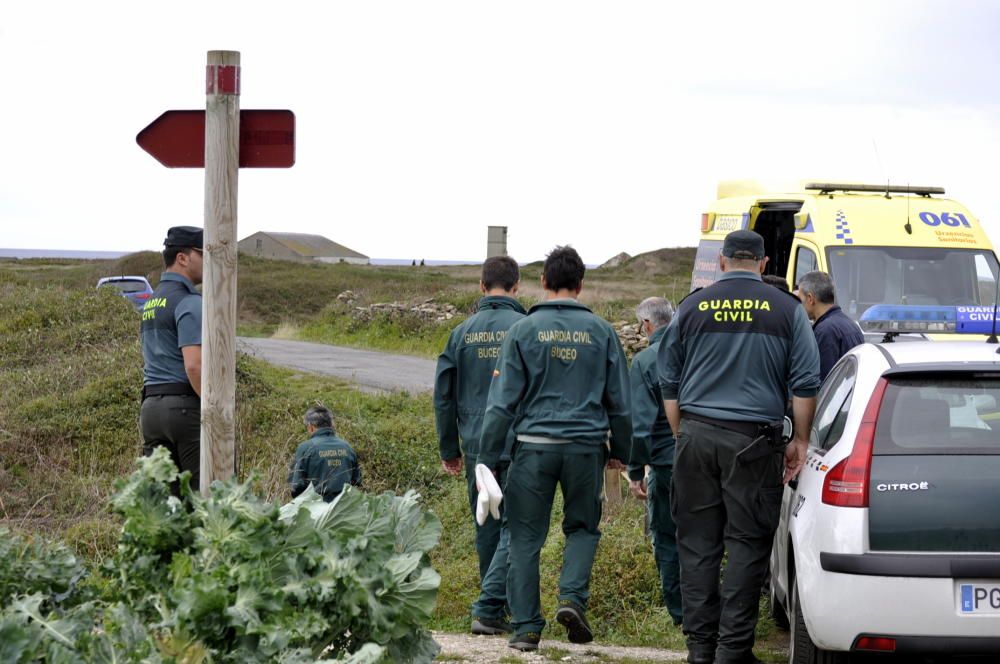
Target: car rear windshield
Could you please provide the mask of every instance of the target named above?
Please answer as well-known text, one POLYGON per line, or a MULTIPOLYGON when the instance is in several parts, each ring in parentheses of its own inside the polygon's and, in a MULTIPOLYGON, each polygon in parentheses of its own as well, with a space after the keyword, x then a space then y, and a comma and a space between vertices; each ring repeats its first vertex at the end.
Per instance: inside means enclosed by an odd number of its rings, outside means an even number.
POLYGON ((112 287, 122 293, 133 293, 146 291, 147 287, 144 282, 136 280, 114 280, 116 281, 105 282, 102 286, 112 287))
POLYGON ((1000 454, 1000 374, 958 376, 937 376, 906 378, 895 378, 888 384, 876 427, 875 454, 1000 454))

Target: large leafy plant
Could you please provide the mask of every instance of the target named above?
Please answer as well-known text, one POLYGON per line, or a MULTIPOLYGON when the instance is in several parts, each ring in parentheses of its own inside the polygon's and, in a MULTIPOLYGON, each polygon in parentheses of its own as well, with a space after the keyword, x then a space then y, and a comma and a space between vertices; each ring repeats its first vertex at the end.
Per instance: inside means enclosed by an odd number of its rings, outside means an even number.
POLYGON ((216 483, 206 499, 191 493, 163 450, 140 461, 138 471, 119 485, 111 507, 125 519, 116 555, 82 584, 83 568, 64 547, 44 548, 5 534, 0 550, 0 662, 230 662, 332 663, 431 662, 439 649, 424 626, 432 615, 440 579, 429 563, 428 554, 440 538, 441 522, 420 507, 418 494, 372 496, 348 487, 334 502, 326 503, 311 489, 283 507, 262 501, 251 492, 251 483, 216 483), (182 498, 170 496, 170 485, 181 479, 182 498))

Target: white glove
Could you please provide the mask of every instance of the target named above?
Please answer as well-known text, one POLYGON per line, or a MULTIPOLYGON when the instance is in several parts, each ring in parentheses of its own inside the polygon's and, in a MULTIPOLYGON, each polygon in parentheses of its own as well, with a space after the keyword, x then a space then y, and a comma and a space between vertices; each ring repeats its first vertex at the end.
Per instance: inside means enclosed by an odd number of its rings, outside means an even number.
POLYGON ((478 493, 476 509, 476 519, 479 526, 484 524, 489 513, 495 520, 500 520, 499 506, 503 498, 501 490, 492 472, 485 466, 477 463, 475 470, 478 493))

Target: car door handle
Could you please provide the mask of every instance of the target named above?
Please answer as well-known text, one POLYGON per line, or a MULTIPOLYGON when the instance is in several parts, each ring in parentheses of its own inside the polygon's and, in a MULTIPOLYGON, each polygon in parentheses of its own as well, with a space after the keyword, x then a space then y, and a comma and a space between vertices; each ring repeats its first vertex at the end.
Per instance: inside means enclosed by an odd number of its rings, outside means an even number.
POLYGON ((797 490, 798 483, 798 479, 797 477, 792 479, 788 482, 788 487, 792 489, 793 491, 797 490))

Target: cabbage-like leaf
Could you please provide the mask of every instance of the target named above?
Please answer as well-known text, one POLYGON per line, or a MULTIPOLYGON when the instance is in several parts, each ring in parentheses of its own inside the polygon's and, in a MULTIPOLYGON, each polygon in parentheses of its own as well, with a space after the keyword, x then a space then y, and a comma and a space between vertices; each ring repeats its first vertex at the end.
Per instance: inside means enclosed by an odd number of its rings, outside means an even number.
POLYGON ((442 527, 439 519, 432 514, 423 510, 419 503, 419 494, 411 490, 396 499, 393 508, 396 518, 396 547, 399 552, 406 553, 417 551, 423 553, 427 553, 436 546, 441 537, 442 527))

